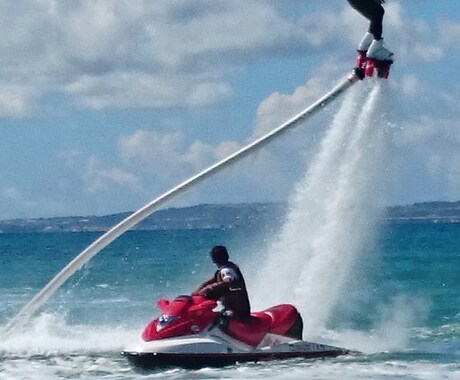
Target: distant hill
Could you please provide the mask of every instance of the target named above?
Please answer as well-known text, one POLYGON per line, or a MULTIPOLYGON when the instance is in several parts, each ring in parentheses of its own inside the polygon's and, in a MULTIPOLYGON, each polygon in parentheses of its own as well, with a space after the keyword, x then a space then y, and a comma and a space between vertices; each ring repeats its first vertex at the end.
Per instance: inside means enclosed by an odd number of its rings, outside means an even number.
MULTIPOLYGON (((249 204, 205 204, 189 207, 159 210, 135 226, 133 230, 157 230, 180 229, 201 229, 234 228, 240 226, 256 226, 267 221, 275 219, 279 221, 284 213, 285 204, 280 203, 253 203, 249 204)), ((4 233, 35 232, 69 232, 92 231, 106 231, 130 215, 129 212, 103 216, 62 217, 31 219, 19 219, 0 221, 0 232, 4 233)))
POLYGON ((460 201, 455 202, 432 202, 416 203, 412 205, 398 206, 391 207, 387 209, 387 219, 401 221, 426 221, 439 222, 460 223, 460 201))
MULTIPOLYGON (((197 229, 236 228, 240 226, 253 227, 267 223, 281 223, 286 211, 287 205, 283 203, 251 203, 249 204, 205 204, 189 207, 159 210, 132 229, 139 230, 197 229)), ((131 214, 127 212, 104 216, 62 217, 31 219, 17 219, 0 221, 0 233, 71 232, 94 231, 106 231, 131 214)), ((394 222, 433 222, 460 223, 460 202, 427 202, 410 205, 390 207, 386 210, 386 220, 394 222)))

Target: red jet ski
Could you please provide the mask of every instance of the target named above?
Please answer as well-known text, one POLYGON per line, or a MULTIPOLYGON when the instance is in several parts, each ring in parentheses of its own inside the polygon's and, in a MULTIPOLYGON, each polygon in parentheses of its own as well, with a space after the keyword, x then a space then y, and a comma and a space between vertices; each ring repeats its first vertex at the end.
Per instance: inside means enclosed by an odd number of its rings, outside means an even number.
POLYGON ((141 335, 140 339, 122 352, 132 364, 145 370, 164 366, 176 366, 188 368, 198 368, 208 366, 223 366, 243 362, 252 362, 300 357, 305 358, 333 357, 348 354, 349 350, 327 345, 303 341, 302 336, 303 323, 300 314, 294 306, 287 304, 278 305, 262 311, 253 313, 249 321, 241 322, 215 311, 218 302, 199 296, 180 296, 172 301, 161 299, 157 303, 163 314, 149 323, 141 335))

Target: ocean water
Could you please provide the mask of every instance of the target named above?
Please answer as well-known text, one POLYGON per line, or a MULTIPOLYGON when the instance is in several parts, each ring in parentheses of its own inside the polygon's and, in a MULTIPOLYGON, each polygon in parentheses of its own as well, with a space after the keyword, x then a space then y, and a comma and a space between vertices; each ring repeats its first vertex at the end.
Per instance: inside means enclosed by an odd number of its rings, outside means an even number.
MULTIPOLYGON (((250 363, 218 369, 187 370, 170 368, 144 373, 136 372, 118 352, 141 332, 142 328, 156 312, 154 304, 158 297, 186 294, 214 271, 207 254, 210 245, 224 243, 231 249, 232 255, 246 273, 250 291, 256 288, 252 268, 256 265, 255 248, 272 237, 274 228, 261 228, 257 230, 185 230, 181 231, 129 232, 104 250, 86 267, 60 289, 31 322, 26 331, 0 343, 0 379, 64 379, 205 378, 370 379, 458 379, 460 375, 460 288, 459 284, 460 224, 388 223, 380 226, 377 241, 372 251, 373 260, 366 261, 361 269, 363 289, 355 288, 346 300, 354 305, 353 309, 338 303, 334 315, 325 322, 324 334, 315 338, 327 343, 339 343, 348 348, 364 350, 363 354, 334 359, 314 360, 291 360, 267 363, 250 363)), ((93 233, 64 233, 60 234, 0 234, 0 253, 2 273, 0 280, 0 323, 3 327, 9 318, 47 282, 51 276, 98 235, 93 233)), ((303 314, 307 324, 309 317, 303 314)))
MULTIPOLYGON (((380 166, 391 158, 387 152, 388 138, 393 132, 394 125, 388 116, 390 94, 382 81, 367 81, 354 87, 345 96, 311 162, 307 163, 307 172, 293 190, 284 221, 220 230, 129 231, 108 246, 64 284, 31 320, 26 329, 0 341, 0 379, 137 379, 141 378, 200 379, 266 379, 460 379, 460 225, 437 223, 393 223, 385 221, 382 214, 388 169, 380 166), (214 244, 225 244, 245 274, 254 311, 283 301, 295 304, 304 318, 304 339, 347 348, 361 353, 333 359, 313 360, 298 359, 266 363, 248 363, 216 369, 187 370, 175 368, 165 368, 139 373, 120 355, 120 351, 140 334, 146 324, 158 313, 154 306, 158 298, 190 293, 200 283, 215 272, 207 254, 214 244)), ((0 234, 0 329, 66 264, 100 235, 95 233, 58 233, 54 234, 0 234)))

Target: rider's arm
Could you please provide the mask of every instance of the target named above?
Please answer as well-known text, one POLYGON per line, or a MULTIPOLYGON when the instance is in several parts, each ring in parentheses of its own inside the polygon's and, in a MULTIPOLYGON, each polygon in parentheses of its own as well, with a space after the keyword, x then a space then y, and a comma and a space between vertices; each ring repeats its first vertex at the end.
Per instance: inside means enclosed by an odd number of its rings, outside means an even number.
POLYGON ((235 282, 238 278, 237 274, 233 269, 228 267, 225 267, 220 270, 220 276, 223 281, 215 281, 200 289, 199 294, 212 299, 218 299, 229 292, 231 287, 235 284, 235 282))
POLYGON ((203 289, 212 284, 216 282, 215 277, 214 275, 213 277, 206 281, 201 284, 192 294, 193 295, 201 295, 203 294, 199 294, 203 289))

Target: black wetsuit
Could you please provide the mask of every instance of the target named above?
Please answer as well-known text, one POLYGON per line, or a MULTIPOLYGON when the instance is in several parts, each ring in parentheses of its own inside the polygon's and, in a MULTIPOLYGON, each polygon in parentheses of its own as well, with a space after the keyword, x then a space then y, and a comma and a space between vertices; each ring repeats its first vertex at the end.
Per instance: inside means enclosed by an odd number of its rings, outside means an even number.
POLYGON ((232 312, 234 318, 244 322, 250 318, 250 304, 244 279, 242 274, 237 265, 229 261, 224 264, 220 265, 212 278, 200 285, 200 287, 193 293, 205 296, 205 297, 221 301, 225 309, 232 312), (222 278, 227 270, 234 274, 231 281, 227 281, 222 278))
POLYGON ((382 39, 382 24, 384 13, 384 9, 381 4, 384 1, 376 0, 347 0, 351 6, 355 9, 366 18, 370 21, 369 31, 374 37, 374 39, 378 40, 382 39))

